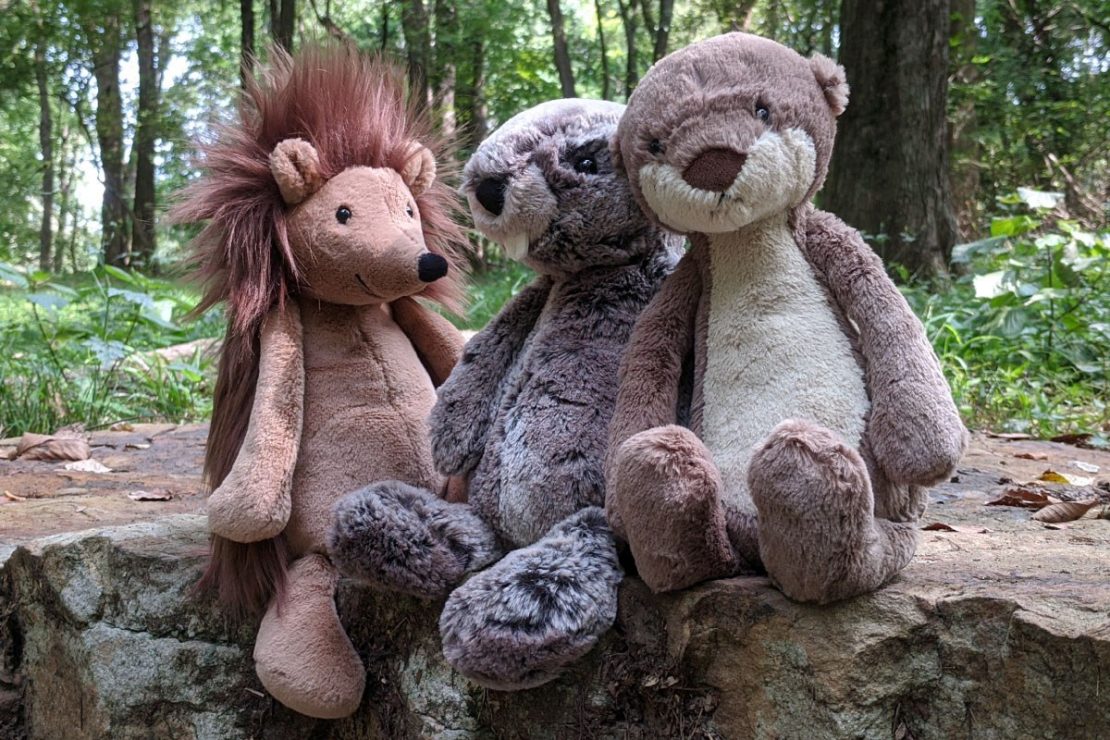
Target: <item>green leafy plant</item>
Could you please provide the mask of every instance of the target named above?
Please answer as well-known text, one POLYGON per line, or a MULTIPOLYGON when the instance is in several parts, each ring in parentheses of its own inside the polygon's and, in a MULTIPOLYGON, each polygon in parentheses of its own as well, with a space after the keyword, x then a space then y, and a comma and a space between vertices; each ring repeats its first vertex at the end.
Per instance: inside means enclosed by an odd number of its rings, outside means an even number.
POLYGON ((991 220, 991 237, 957 247, 952 260, 960 275, 946 290, 914 283, 903 290, 925 325, 944 366, 966 421, 973 426, 1050 436, 1071 432, 1090 432, 1102 441, 1107 430, 1110 383, 1110 234, 1085 231, 1072 221, 1051 219, 1052 194, 1023 190, 1000 201, 1004 212, 991 220))

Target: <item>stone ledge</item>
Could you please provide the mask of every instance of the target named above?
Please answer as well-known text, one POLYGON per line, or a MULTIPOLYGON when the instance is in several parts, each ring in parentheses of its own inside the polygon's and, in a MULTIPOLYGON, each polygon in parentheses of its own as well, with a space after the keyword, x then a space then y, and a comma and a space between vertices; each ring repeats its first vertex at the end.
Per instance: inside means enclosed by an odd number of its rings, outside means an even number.
POLYGON ((878 593, 826 608, 792 604, 760 577, 718 581, 675 595, 654 597, 634 578, 622 588, 618 625, 595 651, 563 680, 517 695, 484 691, 451 672, 440 657, 436 622, 439 608, 409 598, 381 596, 345 583, 340 596, 340 610, 369 668, 368 692, 356 717, 329 725, 292 714, 267 698, 253 673, 250 656, 252 628, 230 625, 210 604, 191 601, 188 591, 202 567, 207 537, 203 515, 175 514, 156 521, 42 538, 16 548, 0 575, 0 627, 6 646, 2 673, 22 696, 21 722, 0 719, 0 734, 35 738, 414 737, 811 738, 815 737, 1076 738, 1104 736, 1110 726, 1110 628, 1110 587, 1107 582, 1110 523, 1086 519, 1065 531, 1049 531, 1010 510, 951 502, 937 506, 949 521, 975 514, 988 535, 926 532, 919 556, 897 581, 878 593))

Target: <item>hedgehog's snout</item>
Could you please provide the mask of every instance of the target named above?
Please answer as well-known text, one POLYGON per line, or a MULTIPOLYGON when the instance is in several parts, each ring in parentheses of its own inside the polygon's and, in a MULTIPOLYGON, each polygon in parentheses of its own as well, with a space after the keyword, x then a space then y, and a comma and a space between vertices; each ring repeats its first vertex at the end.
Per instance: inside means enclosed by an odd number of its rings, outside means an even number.
POLYGON ((499 216, 503 211, 508 180, 504 177, 486 177, 479 182, 475 190, 475 197, 484 209, 495 216, 499 216))

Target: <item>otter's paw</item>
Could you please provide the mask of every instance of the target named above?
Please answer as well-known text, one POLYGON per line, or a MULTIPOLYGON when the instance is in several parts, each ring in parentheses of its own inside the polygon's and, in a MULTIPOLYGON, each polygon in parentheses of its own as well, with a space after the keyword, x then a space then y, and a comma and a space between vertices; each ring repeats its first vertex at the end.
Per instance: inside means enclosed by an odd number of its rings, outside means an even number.
POLYGON ((387 481, 373 484, 346 496, 336 504, 333 526, 328 535, 328 553, 340 572, 374 586, 427 598, 441 598, 470 571, 486 566, 500 556, 493 530, 467 505, 446 502, 428 492, 397 481, 387 481))
POLYGON ((758 511, 760 555, 771 579, 794 600, 824 603, 839 598, 844 589, 851 590, 862 571, 869 570, 868 560, 877 538, 874 522, 872 492, 867 469, 860 455, 832 431, 806 421, 787 420, 778 425, 752 457, 748 474, 749 488, 758 511))
POLYGON ((591 507, 575 514, 558 524, 543 539, 528 547, 511 552, 495 566, 474 576, 450 595, 440 619, 444 656, 456 670, 483 686, 504 691, 535 687, 555 678, 565 666, 587 653, 616 618, 617 590, 622 577, 613 536, 600 509, 591 507))

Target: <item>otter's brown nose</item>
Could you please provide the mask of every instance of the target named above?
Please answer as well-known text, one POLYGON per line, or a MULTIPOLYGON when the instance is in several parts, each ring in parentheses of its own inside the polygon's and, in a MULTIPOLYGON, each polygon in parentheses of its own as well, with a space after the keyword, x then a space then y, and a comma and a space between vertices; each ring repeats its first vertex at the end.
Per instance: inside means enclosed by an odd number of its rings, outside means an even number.
POLYGON ((714 192, 723 192, 729 188, 745 164, 746 154, 725 148, 716 148, 706 150, 696 157, 685 170, 682 175, 684 180, 693 187, 714 192))

